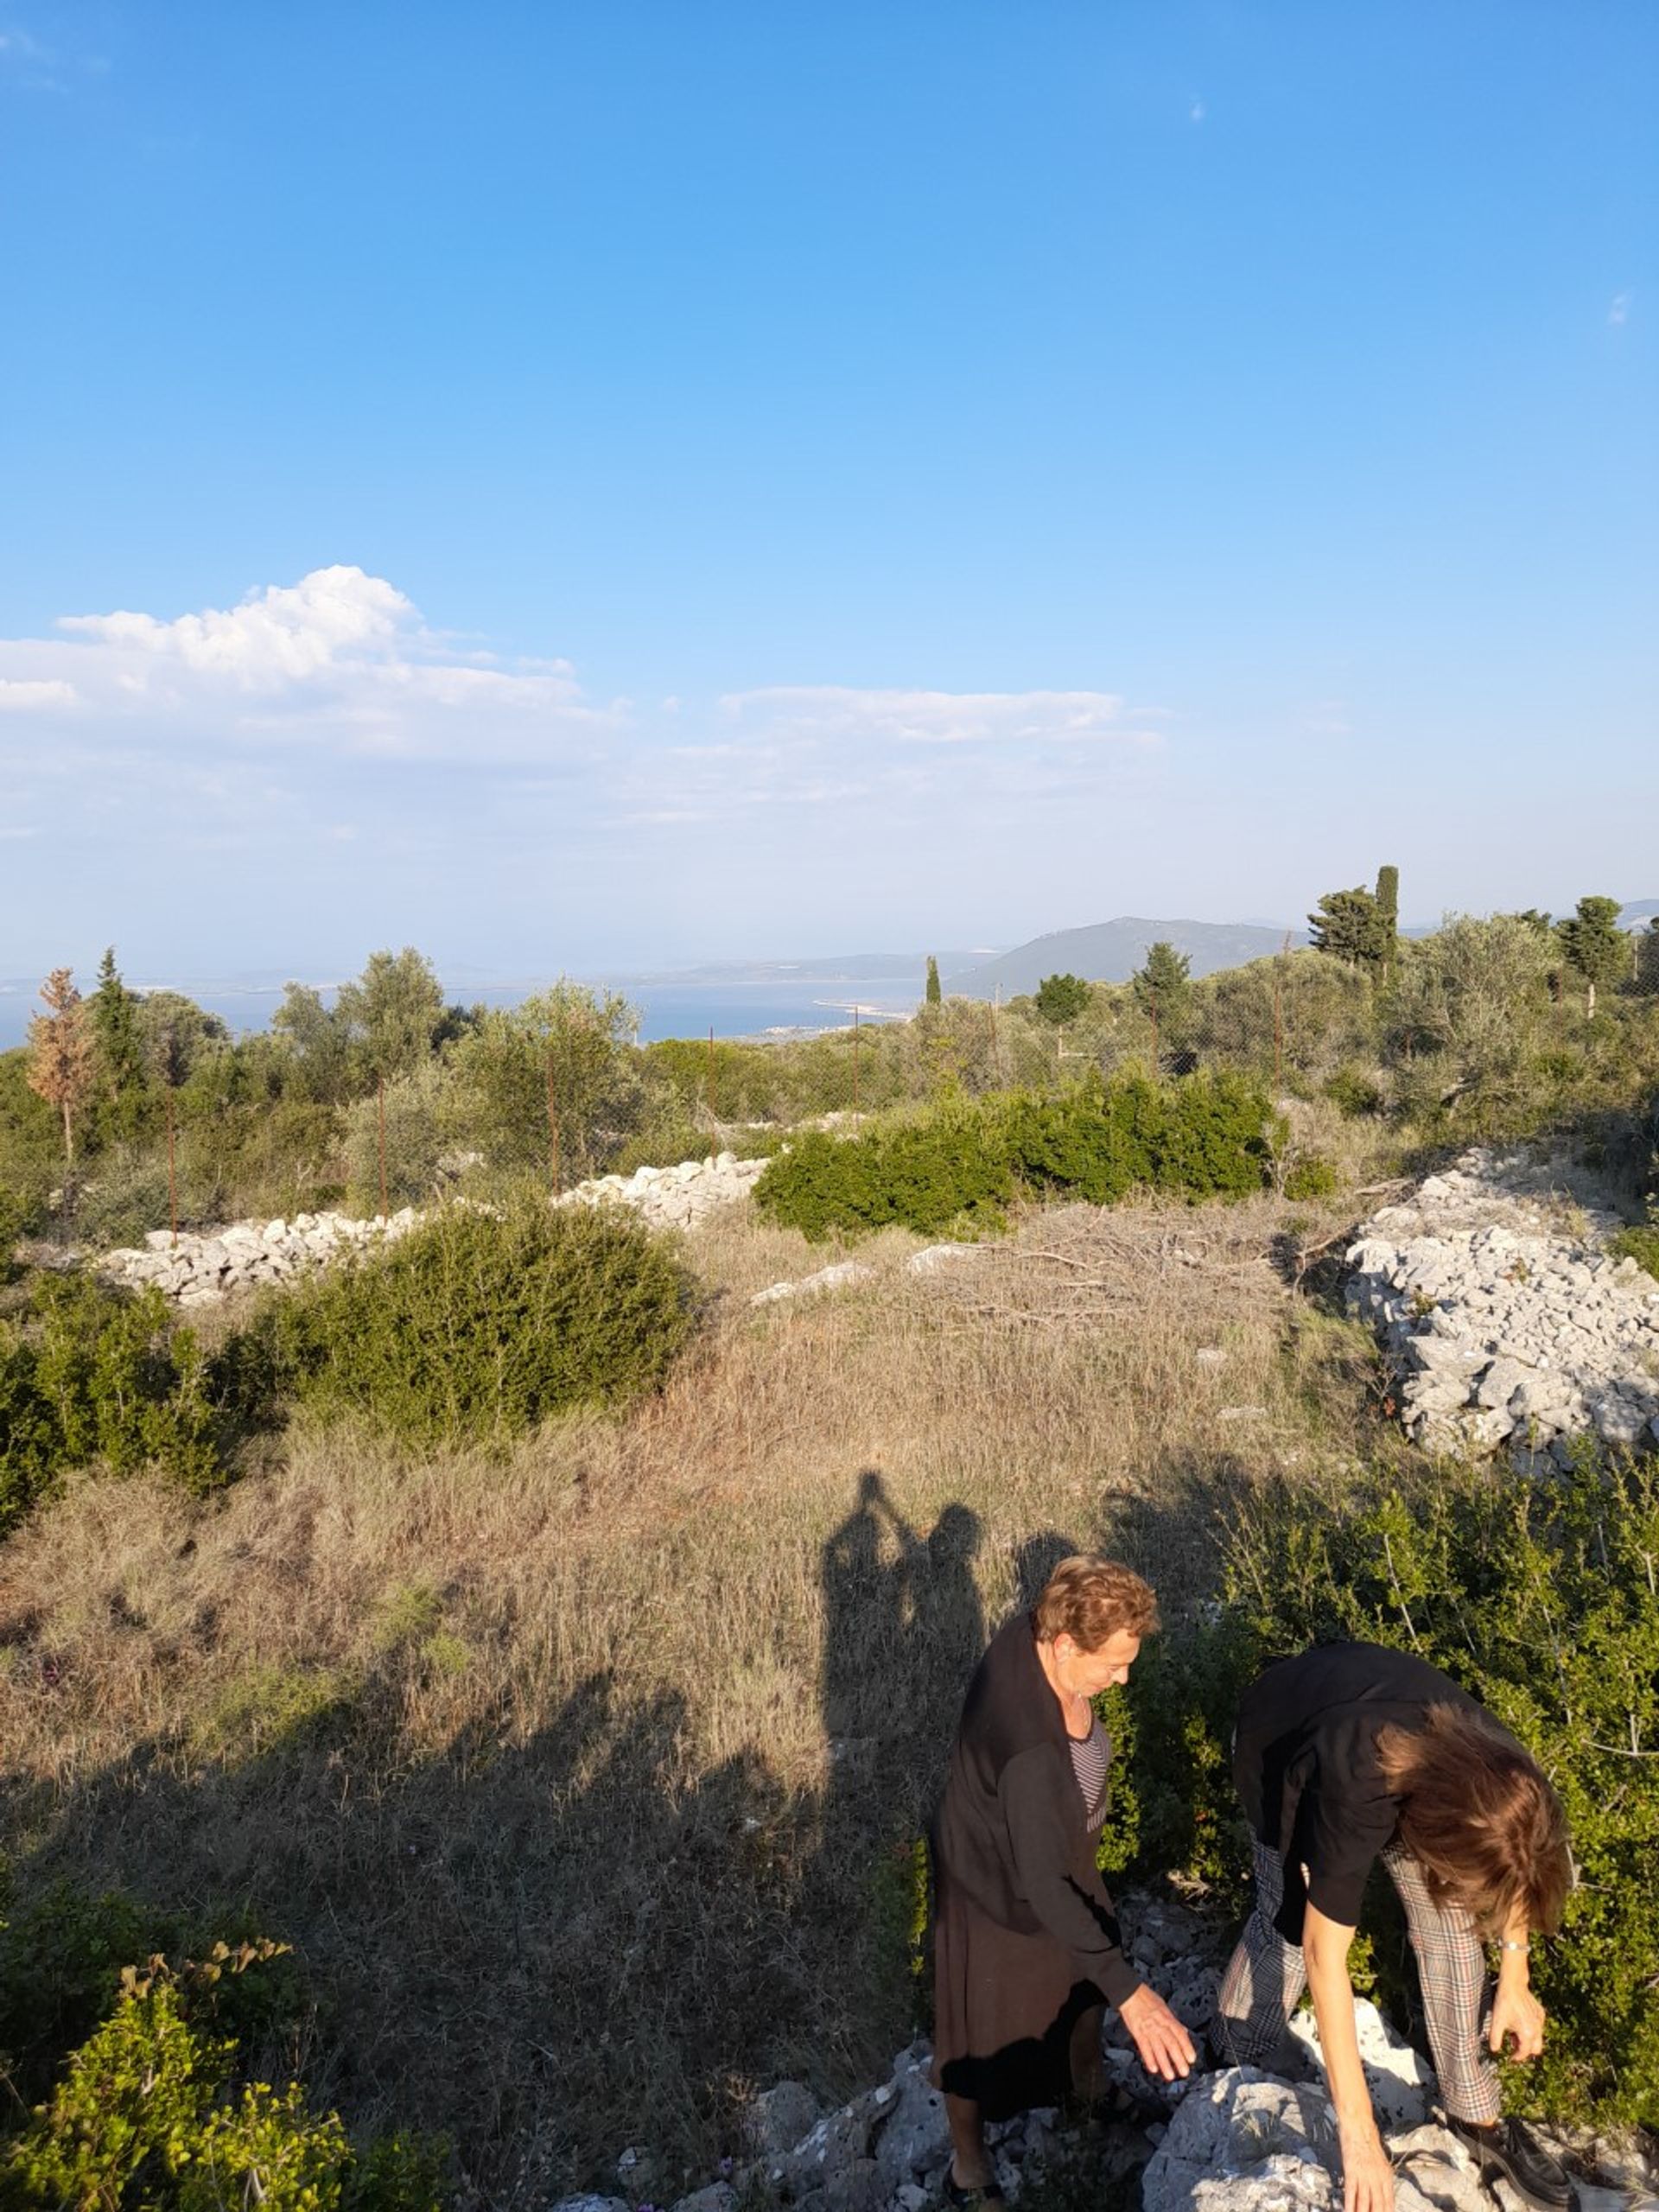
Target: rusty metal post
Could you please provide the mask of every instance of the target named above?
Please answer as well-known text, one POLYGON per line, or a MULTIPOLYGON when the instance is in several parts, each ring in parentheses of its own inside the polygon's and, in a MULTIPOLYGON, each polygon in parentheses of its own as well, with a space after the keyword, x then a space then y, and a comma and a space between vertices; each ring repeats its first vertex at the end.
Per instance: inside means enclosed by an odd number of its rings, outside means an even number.
POLYGON ((380 1217, 384 1221, 390 1219, 388 1202, 385 1106, 385 1088, 384 1073, 378 1077, 378 1108, 380 1217))
POLYGON ((1148 994, 1152 1041, 1152 1061, 1154 1081, 1160 1074, 1160 1040, 1157 994, 1155 984, 1149 984, 1148 994))
POLYGON ((715 1098, 716 1068, 715 1028, 710 1023, 708 1043, 708 1107, 710 1116, 717 1118, 715 1098))
POLYGON ((1279 1095, 1281 1086, 1283 1032, 1282 1007, 1283 988, 1283 954, 1275 964, 1274 998, 1274 1063, 1273 1086, 1275 1097, 1279 1095))
POLYGON ((166 1086, 166 1123, 170 1224, 172 1238, 175 1243, 178 1236, 178 1208, 176 1182, 174 1092, 170 1080, 166 1086))
POLYGON ((860 1073, 859 1060, 860 1041, 860 1010, 856 1001, 854 1007, 852 1061, 852 1110, 855 1117, 860 1110, 860 1073))
POLYGON ((555 1080, 554 1055, 550 1046, 547 1056, 545 1088, 550 1154, 550 1166, 553 1190, 556 1194, 562 1180, 562 1154, 555 1080))

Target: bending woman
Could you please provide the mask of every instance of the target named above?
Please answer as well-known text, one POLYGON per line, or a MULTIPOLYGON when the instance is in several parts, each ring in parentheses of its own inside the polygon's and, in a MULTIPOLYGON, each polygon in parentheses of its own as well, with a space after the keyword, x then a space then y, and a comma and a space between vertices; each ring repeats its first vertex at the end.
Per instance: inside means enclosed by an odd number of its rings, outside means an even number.
POLYGON ((1313 1648, 1268 1669, 1244 1695, 1235 1740, 1235 1777, 1255 1837, 1255 1905, 1221 1986, 1217 2041, 1236 2063, 1268 2066, 1304 1985, 1310 1987, 1340 2134, 1346 2212, 1389 2212, 1394 2184, 1361 2069, 1347 1961, 1369 1871, 1380 1858, 1401 1894, 1417 1961, 1431 2046, 1450 2125, 1487 2172, 1502 2173, 1530 2204, 1558 2212, 1572 2201, 1567 2174, 1519 2120, 1503 2120, 1493 2055, 1509 2040, 1522 2060, 1541 2050, 1546 2015, 1529 1986, 1529 1933, 1555 1930, 1572 1878, 1562 1808, 1536 1762, 1483 1707, 1431 1665, 1408 1653, 1363 1643, 1313 1648), (1487 2012, 1486 1941, 1499 1945, 1497 1986, 1487 2012))
POLYGON ((1100 2094, 1103 2007, 1116 2005, 1149 2073, 1167 2080, 1187 2073, 1195 2054, 1185 2028, 1124 1958, 1114 1907, 1095 1862, 1106 1812, 1110 1745, 1090 1701, 1110 1684, 1124 1682, 1144 1637, 1158 1625, 1153 1591, 1127 1568, 1097 1557, 1073 1556, 1057 1567, 1033 1611, 1018 1613, 993 1639, 969 1685, 934 1834, 936 1998, 934 2084, 944 2092, 953 2151, 946 2194, 958 2203, 971 2195, 1000 2197, 983 2142, 982 2122, 1058 2101, 1071 2088, 1084 2097, 1100 2094))

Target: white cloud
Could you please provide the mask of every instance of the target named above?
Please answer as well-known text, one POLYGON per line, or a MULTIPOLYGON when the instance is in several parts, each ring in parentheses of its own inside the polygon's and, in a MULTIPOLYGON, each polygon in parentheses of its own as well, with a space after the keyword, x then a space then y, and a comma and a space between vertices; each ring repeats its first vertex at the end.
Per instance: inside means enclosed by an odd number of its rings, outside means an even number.
POLYGON ((346 564, 315 569, 292 585, 269 585, 228 608, 211 607, 171 618, 129 610, 62 616, 48 639, 0 640, 0 710, 20 715, 81 704, 104 748, 156 747, 171 760, 204 748, 215 754, 296 742, 385 759, 536 759, 613 734, 626 719, 619 703, 600 708, 587 701, 568 661, 540 658, 505 664, 427 628, 410 599, 387 580, 346 564))
POLYGON ((1634 298, 1634 291, 1626 288, 1615 295, 1609 306, 1607 321, 1611 327, 1622 327, 1627 322, 1634 298))
POLYGON ((49 710, 75 705, 78 696, 72 683, 58 679, 0 679, 0 713, 49 710))
POLYGON ((1205 121, 1207 111, 1205 101, 1200 98, 1192 101, 1189 108, 1189 120, 1195 124, 1200 124, 1205 121))
POLYGON ((726 696, 720 705, 728 717, 744 721, 760 721, 797 737, 856 738, 906 745, 1071 744, 1106 740, 1134 745, 1156 745, 1156 734, 1126 724, 1122 698, 1103 692, 1040 690, 1020 693, 981 693, 823 687, 773 687, 726 696))

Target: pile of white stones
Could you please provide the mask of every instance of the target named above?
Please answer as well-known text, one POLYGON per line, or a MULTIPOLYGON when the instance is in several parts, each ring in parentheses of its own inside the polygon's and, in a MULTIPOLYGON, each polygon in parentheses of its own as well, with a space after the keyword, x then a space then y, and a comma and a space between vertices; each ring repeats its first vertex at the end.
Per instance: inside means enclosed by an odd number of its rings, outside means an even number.
MULTIPOLYGON (((1197 2072, 1186 2082, 1162 2088, 1142 2073, 1117 2015, 1106 2014, 1104 2057, 1116 2080, 1166 2114, 1148 2126, 1114 2125, 1095 2134, 1090 2153, 1108 2176, 1142 2171, 1145 2212, 1341 2212, 1337 2136, 1312 2018, 1299 2013, 1281 2056, 1282 2075, 1243 2069, 1197 2072)), ((645 2203, 680 2212, 734 2212, 758 2201, 799 2212, 924 2212, 940 2202, 950 2145, 943 2099, 929 2081, 931 2052, 921 2041, 899 2053, 887 2081, 830 2111, 800 2082, 782 2082, 754 2100, 744 2117, 744 2153, 688 2194, 677 2194, 646 2145, 630 2146, 616 2162, 617 2192, 563 2198, 550 2212, 638 2212, 645 2203)), ((1435 2082, 1425 2061, 1363 2000, 1355 2007, 1360 2052, 1379 2126, 1396 2165, 1396 2212, 1494 2212, 1469 2153, 1433 2117, 1435 2082)), ((1218 1932, 1179 1902, 1137 1895, 1121 1900, 1126 1948, 1141 1973, 1191 2030, 1203 2031, 1214 2011, 1218 1932)), ((1652 2177, 1637 2146, 1584 2137, 1571 2144, 1580 2212, 1659 2212, 1652 2177)), ((986 2130, 997 2177, 1010 2200, 1068 2140, 1058 2113, 1041 2108, 986 2130)), ((1503 2212, 1523 2209, 1500 2183, 1503 2212)))
POLYGON ((1570 1159, 1524 1152, 1503 1155, 1478 1147, 1370 1218, 1348 1253, 1347 1308, 1376 1327, 1397 1373, 1402 1420, 1424 1448, 1487 1451, 1506 1443, 1517 1465, 1531 1471, 1567 1462, 1571 1439, 1587 1434, 1623 1447, 1659 1441, 1659 1284, 1629 1258, 1613 1259, 1604 1246, 1620 1222, 1570 1159))
POLYGON ((215 1302, 240 1289, 283 1282, 372 1243, 391 1241, 407 1233, 420 1217, 407 1206, 387 1218, 363 1219, 334 1212, 302 1213, 291 1219, 277 1218, 263 1224, 245 1220, 197 1233, 148 1232, 143 1248, 120 1248, 102 1255, 94 1264, 99 1273, 137 1288, 150 1284, 186 1308, 215 1302))
POLYGON ((641 1166, 630 1176, 606 1175, 577 1185, 561 1198, 560 1204, 621 1204, 638 1211, 652 1226, 685 1229, 694 1228, 717 1209, 746 1198, 768 1163, 765 1159, 743 1160, 725 1150, 704 1160, 688 1161, 670 1167, 641 1166))
MULTIPOLYGON (((405 1234, 427 1216, 407 1205, 385 1220, 325 1211, 261 1223, 247 1220, 196 1232, 149 1231, 143 1248, 122 1248, 105 1253, 92 1263, 99 1273, 134 1287, 152 1284, 182 1307, 213 1303, 238 1290, 284 1281, 375 1243, 391 1241, 405 1234)), ((747 1198, 767 1162, 724 1153, 669 1167, 643 1166, 630 1177, 604 1176, 576 1185, 556 1200, 561 1205, 623 1204, 658 1228, 692 1229, 718 1208, 747 1198)))

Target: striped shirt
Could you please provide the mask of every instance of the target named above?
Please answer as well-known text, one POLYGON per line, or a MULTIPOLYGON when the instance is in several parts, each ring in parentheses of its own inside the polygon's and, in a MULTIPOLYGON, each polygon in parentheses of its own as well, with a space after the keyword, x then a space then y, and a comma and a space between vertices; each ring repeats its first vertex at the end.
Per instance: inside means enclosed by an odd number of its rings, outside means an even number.
POLYGON ((1108 1772, 1111 1751, 1110 1739, 1096 1715, 1088 1736, 1081 1739, 1067 1737, 1073 1771, 1084 1807, 1084 1827, 1092 1830, 1104 1821, 1109 1796, 1108 1772))

